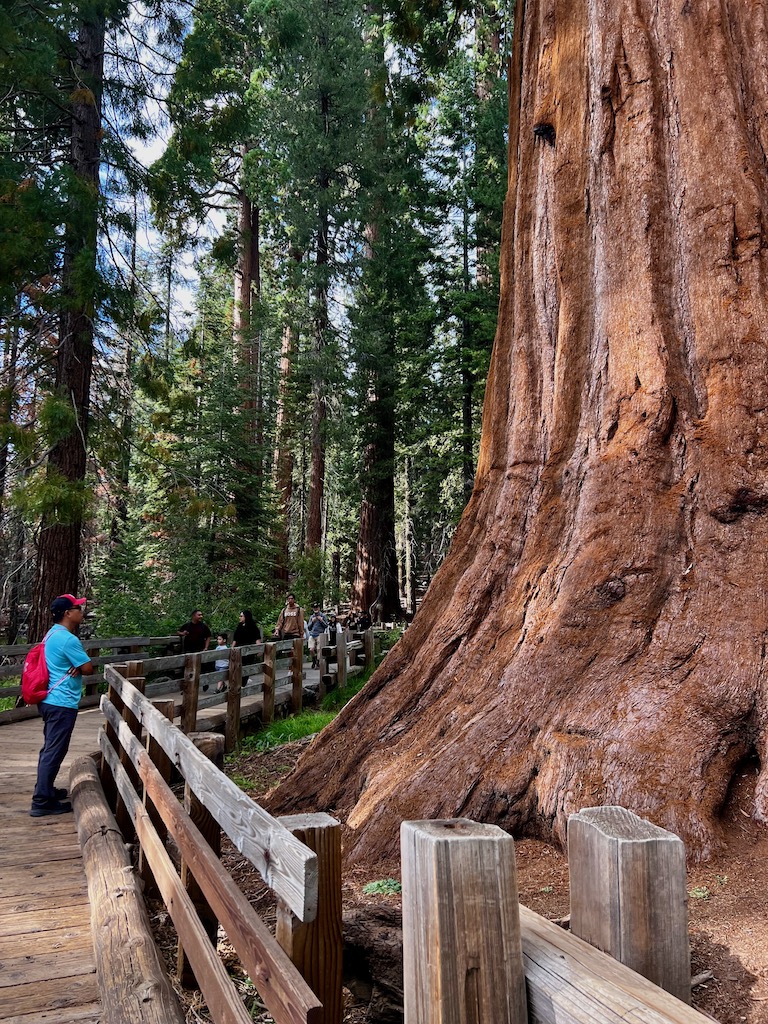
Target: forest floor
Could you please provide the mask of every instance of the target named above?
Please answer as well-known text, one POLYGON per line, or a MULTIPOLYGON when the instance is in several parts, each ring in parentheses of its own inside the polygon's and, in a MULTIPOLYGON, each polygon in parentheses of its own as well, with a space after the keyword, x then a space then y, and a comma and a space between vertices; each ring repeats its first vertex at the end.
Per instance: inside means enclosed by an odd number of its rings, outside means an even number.
MULTIPOLYGON (((742 769, 731 790, 725 812, 726 840, 722 851, 705 864, 689 866, 688 881, 692 977, 710 971, 713 978, 693 989, 692 1005, 721 1024, 768 1024, 768 829, 751 820, 750 811, 757 771, 754 765, 742 769)), ((569 913, 569 887, 567 859, 559 849, 538 840, 520 840, 515 844, 520 902, 549 919, 561 919, 569 913)), ((257 801, 291 771, 308 741, 304 740, 268 752, 238 757, 234 772, 240 785, 257 801)), ((366 895, 362 888, 368 883, 399 876, 399 863, 359 866, 344 875, 343 894, 344 910, 399 905, 400 895, 366 895)), ((274 923, 274 901, 253 870, 232 847, 225 844, 222 859, 263 918, 274 923)), ((362 1024, 367 1020, 366 1009, 345 992, 345 1024, 362 1024)), ((188 1020, 209 1020, 204 1008, 187 995, 188 1020)), ((265 1022, 272 1018, 253 1010, 254 1020, 265 1022)))

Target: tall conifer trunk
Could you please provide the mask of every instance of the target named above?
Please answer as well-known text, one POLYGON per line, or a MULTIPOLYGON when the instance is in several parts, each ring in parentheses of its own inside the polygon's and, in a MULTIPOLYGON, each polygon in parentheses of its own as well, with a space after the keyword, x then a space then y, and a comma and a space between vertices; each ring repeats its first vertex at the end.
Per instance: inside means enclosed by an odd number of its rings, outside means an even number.
POLYGON ((69 408, 75 424, 54 446, 48 458, 47 477, 52 487, 63 483, 69 490, 64 505, 45 511, 40 530, 35 580, 28 636, 33 640, 42 634, 50 622, 48 607, 53 597, 64 592, 76 593, 79 582, 89 419, 90 390, 93 355, 101 124, 101 102, 105 25, 102 13, 97 8, 80 27, 74 58, 75 81, 71 95, 71 143, 69 163, 72 172, 62 271, 62 306, 55 383, 57 395, 69 408))
MULTIPOLYGON (((325 435, 326 405, 324 356, 329 325, 328 309, 329 215, 327 208, 323 206, 319 212, 318 226, 316 269, 318 280, 315 296, 314 348, 315 365, 312 389, 312 401, 309 506, 307 520, 306 547, 310 550, 320 548, 323 532, 323 519, 322 515, 325 487, 326 442, 325 435)), ((328 189, 328 179, 320 183, 321 189, 328 189)))
POLYGON ((260 298, 261 286, 259 210, 243 189, 239 197, 238 220, 238 257, 235 275, 233 328, 234 342, 243 375, 245 394, 243 405, 245 415, 242 444, 237 454, 239 484, 235 490, 234 497, 239 523, 253 540, 258 529, 258 516, 262 483, 261 450, 263 439, 262 407, 260 386, 261 366, 261 347, 260 332, 254 323, 253 311, 260 298))
POLYGON ((719 843, 721 810, 740 761, 751 754, 761 761, 752 814, 768 822, 768 672, 766 656, 766 593, 768 581, 768 329, 763 311, 768 273, 766 155, 768 151, 768 32, 763 5, 727 0, 574 3, 570 0, 518 0, 511 81, 510 184, 504 223, 500 317, 486 394, 481 448, 473 497, 414 623, 363 691, 322 734, 270 802, 271 809, 336 808, 352 829, 347 846, 352 860, 396 851, 401 819, 462 815, 564 840, 568 813, 588 805, 619 803, 679 833, 694 854, 707 855, 719 843))

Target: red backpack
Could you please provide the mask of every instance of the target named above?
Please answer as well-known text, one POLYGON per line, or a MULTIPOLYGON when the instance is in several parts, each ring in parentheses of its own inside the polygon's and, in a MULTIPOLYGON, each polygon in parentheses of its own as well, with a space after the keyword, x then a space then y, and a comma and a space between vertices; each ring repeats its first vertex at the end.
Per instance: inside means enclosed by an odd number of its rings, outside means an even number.
POLYGON ((33 646, 27 654, 22 669, 21 682, 22 698, 27 705, 35 705, 44 700, 55 687, 66 678, 66 675, 52 687, 50 687, 50 678, 45 656, 45 641, 49 638, 50 630, 41 642, 33 646))

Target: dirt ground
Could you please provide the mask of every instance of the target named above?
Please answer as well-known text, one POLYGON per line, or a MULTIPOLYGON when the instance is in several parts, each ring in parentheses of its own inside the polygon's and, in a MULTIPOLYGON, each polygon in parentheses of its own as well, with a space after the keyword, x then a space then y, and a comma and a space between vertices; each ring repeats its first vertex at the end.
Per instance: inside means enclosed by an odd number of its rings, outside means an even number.
MULTIPOLYGON (((758 766, 748 763, 738 774, 725 809, 726 845, 719 855, 707 863, 688 867, 689 917, 693 976, 711 971, 712 978, 693 989, 692 1005, 721 1024, 768 1024, 768 829, 754 822, 749 814, 758 766)), ((567 859, 559 850, 540 841, 522 840, 515 843, 521 903, 551 919, 563 918, 569 913, 569 887, 567 859)), ((227 770, 255 800, 264 794, 291 770, 307 741, 301 741, 270 752, 241 757, 227 770)), ((365 895, 362 886, 381 879, 400 877, 398 863, 358 867, 344 876, 343 899, 345 909, 388 902, 399 903, 398 895, 365 895)), ((232 847, 225 845, 222 858, 240 886, 266 921, 274 921, 274 902, 256 874, 232 847)), ((346 992, 345 1024, 363 1024, 365 1008, 346 992)), ((186 995, 189 1021, 208 1021, 205 1008, 186 995)), ((159 934, 164 928, 162 907, 155 914, 159 934)), ((254 1020, 267 1022, 272 1019, 254 1008, 254 1020)), ((173 940, 167 936, 165 945, 172 946, 173 940)))

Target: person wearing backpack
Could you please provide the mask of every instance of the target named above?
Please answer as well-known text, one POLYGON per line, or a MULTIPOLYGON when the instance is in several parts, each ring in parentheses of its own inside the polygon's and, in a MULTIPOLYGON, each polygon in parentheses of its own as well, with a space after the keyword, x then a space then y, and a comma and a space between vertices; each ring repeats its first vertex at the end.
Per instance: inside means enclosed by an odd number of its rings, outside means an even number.
POLYGON ((44 639, 45 659, 49 676, 48 694, 37 706, 43 721, 44 742, 39 757, 37 777, 30 815, 36 817, 62 814, 72 810, 71 802, 65 800, 66 790, 55 788, 54 783, 69 748, 82 692, 82 676, 94 674, 93 664, 75 633, 83 619, 85 600, 66 594, 56 598, 50 606, 54 624, 44 639))

